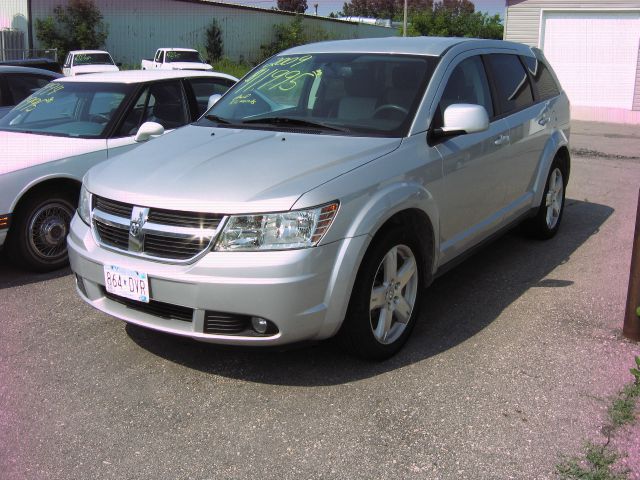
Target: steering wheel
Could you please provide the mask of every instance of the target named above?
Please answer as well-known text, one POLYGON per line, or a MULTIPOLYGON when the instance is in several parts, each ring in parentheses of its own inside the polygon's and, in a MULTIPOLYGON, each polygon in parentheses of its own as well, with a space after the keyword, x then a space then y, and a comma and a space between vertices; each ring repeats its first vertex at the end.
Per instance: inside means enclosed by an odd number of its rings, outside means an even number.
POLYGON ((89 121, 95 123, 105 123, 109 122, 110 118, 107 115, 103 114, 95 113, 97 114, 91 114, 89 117, 89 121))
POLYGON ((396 104, 383 104, 375 109, 373 115, 374 116, 375 116, 380 112, 387 110, 391 110, 400 112, 406 115, 409 113, 407 109, 403 107, 396 104))

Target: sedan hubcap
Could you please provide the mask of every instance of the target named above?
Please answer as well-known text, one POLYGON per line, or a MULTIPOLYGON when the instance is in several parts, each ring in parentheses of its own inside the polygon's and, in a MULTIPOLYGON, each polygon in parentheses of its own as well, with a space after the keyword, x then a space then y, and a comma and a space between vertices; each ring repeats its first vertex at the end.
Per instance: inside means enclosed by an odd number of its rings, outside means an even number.
POLYGON ((383 258, 377 270, 371 292, 370 305, 370 319, 372 331, 376 339, 383 344, 390 344, 397 340, 405 330, 410 319, 416 302, 418 279, 418 271, 415 257, 410 248, 404 245, 399 245, 392 248, 383 258))
POLYGON ((547 208, 546 215, 546 221, 548 229, 553 229, 558 222, 562 209, 564 185, 563 180, 562 173, 559 168, 555 168, 550 175, 548 185, 548 192, 546 196, 545 203, 547 208))
POLYGON ((35 212, 31 219, 29 226, 29 241, 32 251, 38 256, 44 259, 54 261, 66 256, 66 237, 69 229, 69 225, 73 214, 69 207, 61 203, 51 203, 43 206, 35 212))

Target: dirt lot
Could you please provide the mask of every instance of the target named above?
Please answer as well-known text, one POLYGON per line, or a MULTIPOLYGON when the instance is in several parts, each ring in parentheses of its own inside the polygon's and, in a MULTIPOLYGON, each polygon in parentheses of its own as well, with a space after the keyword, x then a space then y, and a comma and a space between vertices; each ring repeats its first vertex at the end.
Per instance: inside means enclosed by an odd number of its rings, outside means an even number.
POLYGON ((577 453, 586 439, 599 440, 610 396, 631 379, 628 370, 640 347, 620 337, 640 176, 640 138, 635 129, 576 123, 573 139, 574 157, 566 210, 560 235, 548 242, 531 241, 515 233, 507 234, 441 278, 428 290, 426 312, 404 351, 384 364, 369 364, 347 357, 329 343, 281 351, 234 349, 198 344, 133 327, 91 309, 77 298, 69 271, 42 277, 21 272, 0 261, 0 477, 8 479, 83 479, 342 478, 535 479, 552 478, 561 453, 577 453))

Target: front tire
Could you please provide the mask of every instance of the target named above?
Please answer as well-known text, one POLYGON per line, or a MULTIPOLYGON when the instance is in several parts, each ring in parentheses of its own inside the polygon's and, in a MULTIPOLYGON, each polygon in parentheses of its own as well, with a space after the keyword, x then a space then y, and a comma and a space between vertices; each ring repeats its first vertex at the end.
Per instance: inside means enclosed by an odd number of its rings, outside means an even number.
POLYGON ((346 349, 357 356, 370 360, 384 360, 395 354, 406 342, 415 324, 419 313, 421 301, 420 295, 424 278, 424 262, 419 245, 414 236, 407 231, 399 228, 395 228, 382 233, 369 248, 361 264, 352 293, 346 318, 338 335, 346 349))
POLYGON ((558 232, 564 210, 565 203, 566 179, 566 172, 559 160, 556 158, 552 164, 546 182, 541 204, 538 211, 535 216, 526 222, 526 227, 529 234, 536 238, 544 240, 552 238, 558 232))
POLYGON ((12 261, 23 268, 38 272, 47 272, 64 267, 68 262, 66 239, 75 209, 74 202, 71 196, 55 195, 48 192, 40 192, 29 197, 20 205, 14 214, 14 219, 7 241, 7 250, 12 261))

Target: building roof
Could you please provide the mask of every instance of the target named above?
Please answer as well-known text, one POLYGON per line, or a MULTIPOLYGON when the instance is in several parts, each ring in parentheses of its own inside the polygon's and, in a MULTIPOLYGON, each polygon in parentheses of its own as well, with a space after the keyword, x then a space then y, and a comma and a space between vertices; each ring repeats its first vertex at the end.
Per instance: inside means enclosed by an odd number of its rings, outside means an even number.
POLYGON ((132 84, 167 79, 191 78, 200 77, 212 77, 225 78, 230 80, 237 81, 236 77, 222 73, 206 71, 186 70, 122 70, 124 71, 86 74, 77 76, 61 78, 55 81, 62 82, 95 82, 132 84))
POLYGON ((337 53, 391 53, 415 55, 440 56, 453 47, 460 44, 471 44, 477 48, 508 48, 520 51, 528 51, 529 47, 521 44, 499 40, 492 40, 468 38, 444 37, 388 37, 384 38, 372 38, 348 40, 329 41, 309 44, 286 50, 286 54, 337 53))

